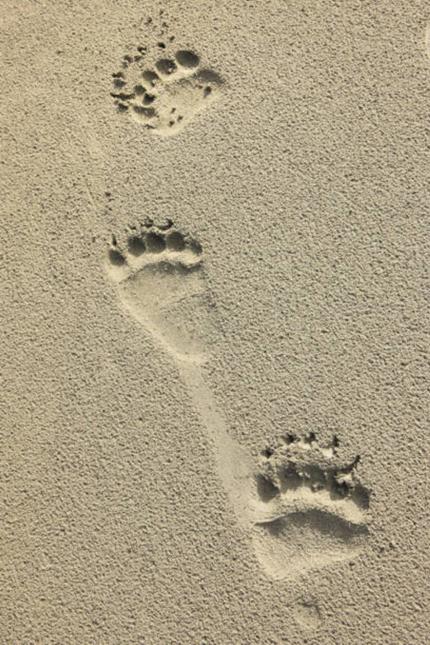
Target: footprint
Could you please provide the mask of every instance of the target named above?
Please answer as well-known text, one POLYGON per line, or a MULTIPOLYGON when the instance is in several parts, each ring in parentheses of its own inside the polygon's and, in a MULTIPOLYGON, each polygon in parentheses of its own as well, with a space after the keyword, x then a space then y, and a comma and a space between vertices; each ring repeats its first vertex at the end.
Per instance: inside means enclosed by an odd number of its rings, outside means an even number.
POLYGON ((171 136, 177 134, 199 113, 205 109, 218 98, 223 81, 220 76, 213 70, 201 67, 199 55, 190 50, 180 50, 170 54, 164 41, 158 45, 162 46, 163 54, 150 64, 146 63, 147 54, 145 48, 140 47, 137 54, 124 56, 122 69, 112 75, 114 88, 111 94, 114 100, 114 104, 118 111, 129 113, 134 120, 162 136, 171 136))
POLYGON ((295 620, 303 629, 313 631, 317 630, 320 625, 321 625, 322 621, 320 609, 316 603, 312 601, 305 601, 301 600, 297 605, 292 607, 290 611, 295 620))
POLYGON ((291 578, 313 569, 319 569, 332 563, 351 560, 361 552, 368 534, 366 516, 369 505, 369 491, 359 482, 356 470, 359 459, 358 455, 351 463, 343 463, 337 456, 338 442, 335 437, 331 444, 325 447, 320 445, 313 433, 303 440, 289 434, 281 446, 264 452, 256 479, 256 494, 253 511, 254 518, 253 543, 258 560, 266 574, 274 579, 291 578))
POLYGON ((131 229, 122 248, 114 235, 108 251, 106 266, 109 276, 117 286, 121 302, 127 311, 148 330, 178 359, 198 363, 204 362, 208 351, 215 341, 217 332, 212 305, 203 268, 203 254, 199 243, 175 228, 170 221, 165 226, 155 226, 152 221, 140 227, 131 229))

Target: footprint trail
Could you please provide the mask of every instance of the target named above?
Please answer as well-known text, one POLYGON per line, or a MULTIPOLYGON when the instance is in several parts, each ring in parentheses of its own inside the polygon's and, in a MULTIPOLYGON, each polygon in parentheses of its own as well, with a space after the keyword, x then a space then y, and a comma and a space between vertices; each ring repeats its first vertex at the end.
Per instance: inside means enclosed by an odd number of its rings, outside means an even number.
POLYGON ((121 306, 173 356, 212 446, 219 476, 239 523, 250 535, 257 562, 268 577, 277 580, 295 577, 309 571, 352 559, 361 553, 368 537, 367 518, 370 494, 358 477, 359 455, 348 461, 339 457, 339 442, 336 437, 327 445, 321 444, 313 433, 303 438, 290 434, 285 436, 280 445, 264 450, 259 464, 254 464, 245 450, 229 436, 225 419, 218 409, 205 377, 205 365, 220 340, 220 331, 204 268, 204 252, 197 240, 177 229, 170 220, 161 226, 149 221, 138 227, 130 227, 126 239, 119 241, 113 235, 105 263, 108 275, 116 286, 121 306))

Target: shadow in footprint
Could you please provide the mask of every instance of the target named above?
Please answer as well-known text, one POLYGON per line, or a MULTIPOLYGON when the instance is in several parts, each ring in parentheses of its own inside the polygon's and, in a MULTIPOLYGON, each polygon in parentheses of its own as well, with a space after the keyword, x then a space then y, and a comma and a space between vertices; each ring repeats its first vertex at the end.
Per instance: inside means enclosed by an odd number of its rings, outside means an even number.
POLYGON ((263 527, 273 536, 278 537, 287 532, 303 533, 307 531, 311 534, 318 534, 321 536, 325 536, 336 541, 345 543, 353 541, 358 537, 367 535, 368 531, 367 527, 363 525, 355 525, 331 513, 317 509, 308 509, 310 510, 292 512, 284 517, 278 518, 272 521, 263 522, 259 525, 263 527))

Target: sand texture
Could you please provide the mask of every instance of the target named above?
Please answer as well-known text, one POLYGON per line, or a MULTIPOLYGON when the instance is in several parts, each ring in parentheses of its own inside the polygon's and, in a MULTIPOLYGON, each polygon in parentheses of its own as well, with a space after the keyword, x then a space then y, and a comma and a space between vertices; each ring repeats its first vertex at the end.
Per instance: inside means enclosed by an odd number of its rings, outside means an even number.
POLYGON ((1 259, 0 522, 0 645, 426 645, 430 644, 429 400, 430 8, 423 0, 164 0, 0 0, 0 36, 3 88, 0 110, 1 259))

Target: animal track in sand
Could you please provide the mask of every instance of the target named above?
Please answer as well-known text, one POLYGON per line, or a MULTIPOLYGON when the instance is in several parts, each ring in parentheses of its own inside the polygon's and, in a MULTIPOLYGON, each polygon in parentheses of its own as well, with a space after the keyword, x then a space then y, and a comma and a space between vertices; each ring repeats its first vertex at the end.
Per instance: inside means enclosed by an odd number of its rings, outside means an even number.
POLYGON ((264 571, 274 579, 294 577, 313 569, 319 569, 332 563, 351 560, 361 552, 368 533, 366 515, 369 505, 369 492, 359 481, 356 471, 360 456, 347 463, 341 461, 337 456, 338 442, 335 437, 330 445, 321 446, 312 432, 308 437, 301 439, 287 434, 282 446, 264 451, 256 479, 257 491, 254 513, 253 543, 257 557, 264 571))
POLYGON ((318 605, 314 602, 302 600, 294 606, 290 608, 290 612, 298 624, 304 629, 314 631, 319 627, 322 621, 321 614, 318 605))
POLYGON ((220 76, 211 69, 201 67, 199 55, 190 50, 178 50, 174 53, 169 53, 166 43, 161 42, 163 54, 150 63, 146 61, 148 55, 147 48, 139 47, 136 54, 124 56, 122 69, 112 75, 114 88, 111 92, 115 106, 119 112, 129 113, 134 120, 162 136, 171 136, 177 134, 199 113, 206 109, 218 96, 223 82, 220 76))
POLYGON ((171 221, 162 226, 156 226, 151 220, 138 227, 130 228, 127 238, 122 246, 114 235, 108 250, 106 265, 109 276, 117 286, 120 299, 126 310, 158 339, 176 358, 196 363, 203 362, 216 332, 213 310, 203 266, 203 254, 200 244, 174 227, 171 221))

